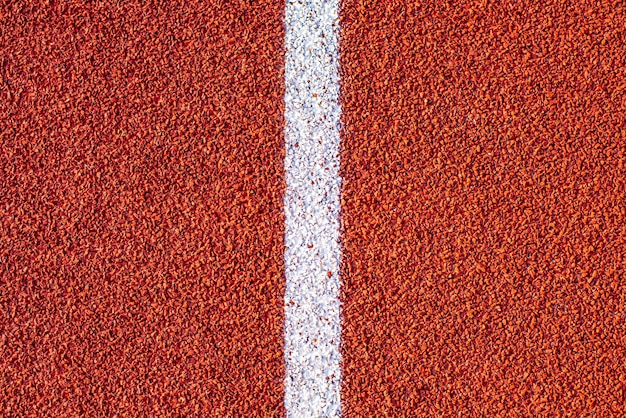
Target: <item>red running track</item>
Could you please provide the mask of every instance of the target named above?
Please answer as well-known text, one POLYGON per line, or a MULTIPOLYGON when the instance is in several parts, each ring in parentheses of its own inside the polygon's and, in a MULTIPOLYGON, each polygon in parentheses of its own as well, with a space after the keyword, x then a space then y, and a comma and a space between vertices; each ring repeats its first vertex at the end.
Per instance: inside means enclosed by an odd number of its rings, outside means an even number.
MULTIPOLYGON (((626 416, 626 247, 626 83, 625 10, 622 2, 410 2, 371 0, 342 1, 343 178, 343 409, 346 416, 626 416)), ((282 416, 283 411, 283 93, 283 3, 239 1, 229 2, 105 3, 15 1, 0 8, 0 416, 282 416)))
POLYGON ((253 3, 184 1, 151 4, 143 2, 5 2, 0 8, 0 136, 0 416, 274 416, 282 413, 283 237, 283 22, 284 4, 262 0, 253 3))
POLYGON ((495 417, 626 416, 626 44, 624 2, 612 1, 421 1, 345 0, 342 7, 343 133, 343 341, 344 379, 342 393, 345 416, 458 416, 495 417))

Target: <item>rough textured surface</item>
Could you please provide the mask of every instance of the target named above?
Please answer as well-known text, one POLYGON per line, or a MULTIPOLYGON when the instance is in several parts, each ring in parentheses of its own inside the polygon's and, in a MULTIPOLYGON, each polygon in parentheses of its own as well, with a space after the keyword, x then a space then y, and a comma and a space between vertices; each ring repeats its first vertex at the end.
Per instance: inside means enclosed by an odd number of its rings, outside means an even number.
POLYGON ((283 2, 263 1, 173 1, 166 4, 134 1, 84 2, 2 2, 0 14, 0 416, 274 416, 283 414, 283 107, 283 2))
POLYGON ((286 147, 285 170, 285 303, 285 408, 288 417, 334 417, 340 415, 340 342, 339 267, 340 263, 339 226, 340 199, 339 156, 339 124, 340 120, 338 62, 338 0, 288 0, 285 13, 286 46, 285 63, 285 135, 286 147))
POLYGON ((345 0, 342 5, 342 149, 344 266, 342 270, 344 383, 341 395, 346 416, 547 416, 626 416, 626 269, 626 48, 624 44, 626 12, 622 1, 421 1, 345 0))

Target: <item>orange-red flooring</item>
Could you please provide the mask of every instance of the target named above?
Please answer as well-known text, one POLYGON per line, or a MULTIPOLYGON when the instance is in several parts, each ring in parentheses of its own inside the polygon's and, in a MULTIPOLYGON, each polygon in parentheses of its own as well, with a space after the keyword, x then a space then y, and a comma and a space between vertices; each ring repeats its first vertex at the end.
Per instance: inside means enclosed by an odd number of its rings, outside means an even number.
MULTIPOLYGON (((423 1, 344 0, 341 6, 342 174, 342 409, 346 417, 517 416, 626 416, 626 58, 625 5, 619 1, 423 1)), ((284 1, 77 2, 17 0, 0 5, 0 416, 284 416, 283 314, 284 1)))
POLYGON ((412 2, 344 0, 342 8, 343 129, 343 272, 343 407, 347 416, 492 417, 626 416, 626 58, 625 30, 626 11, 622 2, 508 1, 434 1, 412 2))
POLYGON ((129 416, 272 416, 282 413, 283 397, 283 151, 283 4, 268 1, 232 2, 177 1, 173 2, 16 2, 0 5, 0 52, 2 71, 0 113, 0 417, 129 416))

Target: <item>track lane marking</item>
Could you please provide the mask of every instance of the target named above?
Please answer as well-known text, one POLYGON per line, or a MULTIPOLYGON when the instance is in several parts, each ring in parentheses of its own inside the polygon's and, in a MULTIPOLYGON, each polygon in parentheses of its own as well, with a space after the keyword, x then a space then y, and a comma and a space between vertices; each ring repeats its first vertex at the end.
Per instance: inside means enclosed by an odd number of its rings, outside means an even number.
POLYGON ((298 1, 288 0, 286 4, 285 22, 286 38, 285 93, 286 189, 284 201, 286 221, 285 242, 285 266, 286 282, 285 305, 285 405, 287 416, 340 416, 340 331, 339 270, 340 256, 339 233, 340 193, 339 161, 340 123, 338 48, 338 0, 320 0, 298 1))

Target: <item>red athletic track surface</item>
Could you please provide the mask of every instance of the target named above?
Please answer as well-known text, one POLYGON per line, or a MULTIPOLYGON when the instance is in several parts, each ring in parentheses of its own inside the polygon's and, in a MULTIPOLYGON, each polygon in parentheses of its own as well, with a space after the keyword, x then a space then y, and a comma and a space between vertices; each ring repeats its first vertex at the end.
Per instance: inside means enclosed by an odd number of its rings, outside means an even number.
POLYGON ((626 416, 626 32, 626 9, 623 1, 442 1, 344 0, 342 8, 343 212, 343 407, 347 417, 393 416, 536 417, 626 416))
MULTIPOLYGON (((342 5, 343 143, 343 407, 346 416, 626 416, 626 45, 626 11, 622 2, 418 2, 344 0, 342 5)), ((283 134, 283 2, 258 1, 138 3, 16 2, 0 5, 0 416, 283 416, 283 134)))
POLYGON ((4 2, 0 9, 0 400, 0 417, 274 416, 282 414, 284 366, 283 361, 283 115, 283 1, 187 1, 158 2, 119 1, 99 2, 4 2))

